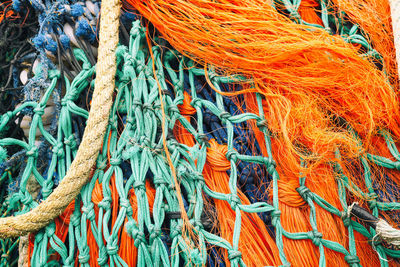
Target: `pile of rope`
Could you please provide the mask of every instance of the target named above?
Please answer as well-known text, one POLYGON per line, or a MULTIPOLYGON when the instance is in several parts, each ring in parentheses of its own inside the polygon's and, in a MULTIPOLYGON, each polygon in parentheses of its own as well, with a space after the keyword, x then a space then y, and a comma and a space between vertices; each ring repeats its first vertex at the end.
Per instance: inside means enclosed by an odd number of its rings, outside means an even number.
MULTIPOLYGON (((363 0, 356 5, 350 0, 213 1, 209 0, 128 0, 124 2, 121 15, 118 1, 103 1, 101 17, 99 2, 36 1, 31 4, 15 1, 0 14, 0 26, 9 18, 38 20, 38 27, 18 21, 19 28, 39 27, 20 42, 21 51, 28 46, 30 35, 37 52, 18 68, 14 63, 31 53, 13 52, 14 60, 6 56, 15 81, 12 86, 18 94, 11 106, 6 106, 0 118, 0 198, 3 217, 16 216, 0 220, 0 237, 23 236, 19 241, 20 263, 29 266, 180 266, 347 266, 389 266, 398 264, 399 252, 399 217, 400 168, 398 80, 389 1, 363 0)), ((1 266, 13 266, 18 240, 4 238, 1 266)), ((0 79, 4 88, 11 85, 2 73, 0 79)))

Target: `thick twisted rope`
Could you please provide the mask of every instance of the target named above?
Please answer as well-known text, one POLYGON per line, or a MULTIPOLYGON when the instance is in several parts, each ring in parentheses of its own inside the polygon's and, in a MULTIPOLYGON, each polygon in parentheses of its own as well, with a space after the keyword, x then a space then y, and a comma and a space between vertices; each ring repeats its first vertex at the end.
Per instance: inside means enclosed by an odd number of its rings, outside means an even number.
POLYGON ((34 209, 26 214, 4 218, 0 218, 0 238, 6 238, 24 235, 28 233, 38 231, 59 216, 69 204, 69 203, 75 199, 83 185, 87 183, 91 169, 95 163, 102 144, 107 125, 111 107, 115 81, 116 65, 116 57, 115 52, 118 42, 118 38, 120 7, 120 0, 103 0, 101 6, 102 14, 100 24, 100 33, 99 54, 96 69, 96 74, 95 87, 89 116, 83 138, 75 159, 63 180, 50 196, 34 209))

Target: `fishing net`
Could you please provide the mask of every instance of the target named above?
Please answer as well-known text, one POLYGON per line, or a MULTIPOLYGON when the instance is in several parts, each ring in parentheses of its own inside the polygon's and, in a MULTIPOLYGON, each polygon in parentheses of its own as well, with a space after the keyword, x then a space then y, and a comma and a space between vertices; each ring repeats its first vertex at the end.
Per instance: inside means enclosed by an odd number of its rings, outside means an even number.
MULTIPOLYGON (((307 175, 299 174, 297 192, 305 204, 302 208, 309 213, 309 232, 290 232, 281 225, 279 172, 272 152, 274 135, 268 129, 262 102, 266 97, 254 92, 257 112, 250 112, 244 95, 228 96, 231 92, 240 90, 240 82, 247 79, 241 76, 223 76, 211 67, 201 66, 171 48, 151 27, 125 13, 120 45, 117 50, 117 67, 114 100, 108 126, 97 163, 92 169, 90 182, 83 187, 79 195, 56 220, 37 233, 21 238, 20 244, 27 255, 20 255, 29 266, 74 266, 79 263, 85 266, 227 266, 245 266, 244 255, 240 244, 242 229, 257 229, 262 226, 263 239, 253 242, 273 242, 271 246, 264 245, 270 252, 270 265, 290 266, 283 240, 309 241, 318 249, 319 266, 327 265, 327 251, 335 251, 351 266, 360 266, 355 233, 363 235, 379 256, 381 266, 388 266, 400 257, 398 250, 376 237, 374 227, 351 217, 350 206, 356 197, 365 199, 373 216, 378 217, 381 211, 391 212, 392 219, 397 223, 399 208, 395 185, 387 182, 384 193, 372 176, 371 164, 388 169, 400 170, 400 154, 390 133, 382 129, 379 134, 384 139, 392 157, 368 154, 359 158, 363 168, 359 170, 362 188, 350 181, 339 164, 331 163, 336 176, 337 190, 341 206, 334 205, 307 187, 307 175), (321 208, 343 222, 346 230, 346 246, 325 237, 318 227, 317 212, 321 208), (255 136, 255 128, 263 136, 262 144, 255 136), (150 47, 149 32, 155 33, 150 47)), ((1 213, 3 217, 25 213, 47 198, 63 178, 70 167, 82 139, 93 90, 95 76, 95 55, 89 51, 96 42, 96 30, 89 26, 83 35, 83 49, 68 47, 60 42, 62 38, 52 36, 36 37, 35 44, 39 48, 41 61, 36 66, 24 90, 25 98, 21 103, 15 102, 0 118, 0 151, 1 213), (11 134, 15 127, 21 127, 18 134, 11 134)), ((321 17, 324 27, 347 37, 348 42, 360 45, 364 56, 376 55, 377 67, 382 68, 379 56, 356 25, 348 25, 328 11, 326 1, 320 1, 321 17)), ((2 250, 1 266, 15 266, 18 242, 14 238, 0 241, 2 250)), ((299 23, 304 23, 297 10, 301 1, 284 1, 287 8, 280 10, 299 23)), ((78 6, 74 6, 69 13, 76 17, 77 29, 82 29, 84 23, 78 6)), ((98 19, 94 16, 88 20, 91 24, 98 19)), ((339 148, 335 153, 337 158, 341 157, 339 148)))

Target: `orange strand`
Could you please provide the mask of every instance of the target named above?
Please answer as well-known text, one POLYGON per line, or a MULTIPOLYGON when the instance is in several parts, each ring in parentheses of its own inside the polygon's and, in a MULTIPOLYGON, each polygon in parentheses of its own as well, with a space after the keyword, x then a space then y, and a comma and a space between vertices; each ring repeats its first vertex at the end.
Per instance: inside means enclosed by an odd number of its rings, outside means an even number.
POLYGON ((252 79, 255 90, 266 96, 265 107, 270 111, 267 118, 275 124, 274 131, 283 135, 292 156, 301 156, 306 159, 323 159, 328 146, 307 147, 311 153, 301 153, 292 142, 297 138, 296 134, 306 133, 313 143, 323 137, 325 142, 335 143, 340 142, 346 157, 355 157, 359 149, 351 136, 327 123, 332 114, 343 117, 363 138, 367 148, 371 137, 377 127, 389 128, 399 137, 400 129, 398 124, 399 110, 397 98, 386 78, 385 73, 375 68, 373 64, 359 56, 356 49, 338 36, 332 36, 324 30, 296 24, 277 12, 268 1, 255 0, 247 1, 239 1, 227 0, 215 2, 210 0, 177 1, 173 0, 127 0, 127 2, 153 23, 173 47, 185 55, 205 65, 210 64, 224 74, 242 74, 252 79))
MULTIPOLYGON (((136 266, 137 260, 137 249, 134 243, 134 239, 129 236, 124 229, 121 234, 120 241, 120 248, 117 254, 126 262, 128 266, 136 266)), ((150 184, 150 182, 146 179, 145 189, 146 187, 146 193, 148 200, 150 212, 152 215, 156 191, 150 184)), ((129 199, 133 212, 132 216, 137 222, 138 212, 137 199, 135 194, 135 190, 132 188, 129 192, 129 199)), ((128 219, 125 219, 124 225, 128 223, 128 219)))
MULTIPOLYGON (((306 203, 296 190, 300 186, 299 182, 300 172, 300 164, 299 160, 291 161, 287 159, 287 149, 284 142, 277 138, 271 140, 273 151, 273 156, 277 163, 277 168, 280 178, 278 185, 279 205, 281 212, 281 223, 283 228, 289 232, 307 232, 313 230, 310 224, 309 215, 310 211, 306 203)), ((318 195, 340 210, 341 206, 336 180, 332 168, 329 164, 320 164, 307 174, 305 184, 310 190, 318 195)), ((289 261, 295 266, 315 266, 319 264, 319 252, 318 247, 313 244, 311 240, 294 240, 284 237, 283 241, 285 253, 289 261)), ((348 249, 348 241, 347 243, 348 232, 341 219, 333 215, 316 204, 316 218, 318 231, 323 234, 323 238, 329 240, 336 242, 348 249)), ((355 237, 357 248, 357 252, 363 266, 375 266, 379 265, 379 258, 368 243, 366 238, 360 234, 355 233, 355 237)), ((342 254, 336 252, 331 250, 325 250, 327 263, 327 266, 343 266, 347 265, 342 254)), ((259 143, 264 156, 268 156, 265 147, 265 140, 263 135, 253 123, 253 128, 256 139, 259 143)), ((247 108, 252 112, 257 113, 257 106, 253 95, 246 95, 246 100, 247 108)))
MULTIPOLYGON (((265 225, 257 214, 242 212, 242 220, 239 244, 239 249, 242 253, 242 258, 246 265, 251 266, 260 266, 273 265, 275 266, 280 264, 279 253, 274 241, 268 232, 265 225)), ((229 183, 229 176, 227 172, 231 167, 230 163, 225 156, 227 152, 227 146, 220 145, 214 140, 210 140, 210 146, 207 150, 207 161, 204 170, 204 176, 206 184, 211 190, 222 193, 230 194, 229 183)), ((216 225, 219 229, 221 237, 232 243, 236 214, 228 202, 216 199, 214 201, 218 219, 218 223, 216 225)), ((251 203, 239 189, 237 193, 243 206, 251 203)), ((225 262, 229 262, 227 252, 224 253, 225 262)))
POLYGON ((316 10, 319 6, 318 2, 314 0, 302 0, 298 9, 299 14, 303 20, 309 23, 315 24, 323 26, 323 24, 322 20, 318 14, 316 10))
MULTIPOLYGON (((262 221, 257 214, 241 212, 242 216, 241 232, 240 236, 239 247, 245 264, 249 266, 278 265, 280 264, 278 249, 262 221)), ((230 169, 230 163, 225 156, 227 147, 219 144, 214 140, 210 140, 211 147, 207 148, 207 159, 203 172, 206 184, 211 190, 222 193, 229 193, 229 177, 226 171, 230 169)), ((221 237, 232 243, 236 215, 228 202, 216 199, 214 202, 217 215, 215 226, 218 230, 221 237)), ((195 144, 194 137, 178 122, 174 128, 174 133, 178 142, 191 146, 195 144)), ((191 99, 189 94, 184 91, 184 99, 183 104, 178 106, 181 114, 189 121, 191 117, 197 111, 190 105, 191 99)), ((249 206, 250 202, 247 198, 238 188, 237 190, 241 203, 249 206)), ((229 262, 227 251, 218 250, 224 257, 226 264, 230 265, 229 262)))
POLYGON ((29 234, 28 237, 28 242, 27 259, 26 257, 27 261, 28 267, 31 267, 31 261, 33 254, 34 249, 34 245, 35 235, 33 234, 29 234))
POLYGON ((390 5, 388 0, 358 0, 356 5, 353 0, 332 0, 333 6, 336 10, 345 12, 349 17, 352 22, 360 26, 361 29, 365 32, 369 42, 378 53, 382 56, 385 70, 386 68, 387 75, 394 89, 398 92, 399 88, 399 83, 397 71, 397 66, 393 38, 393 33, 391 21, 390 5))

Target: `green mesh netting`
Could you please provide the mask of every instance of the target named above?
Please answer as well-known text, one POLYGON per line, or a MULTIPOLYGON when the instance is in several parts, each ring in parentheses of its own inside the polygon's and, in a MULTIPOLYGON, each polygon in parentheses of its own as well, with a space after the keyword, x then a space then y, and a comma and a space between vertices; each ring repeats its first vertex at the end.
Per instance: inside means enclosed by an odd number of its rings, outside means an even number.
MULTIPOLYGON (((400 210, 400 203, 385 203, 377 201, 367 160, 362 159, 365 183, 369 190, 365 193, 351 185, 342 172, 340 166, 336 166, 342 210, 338 209, 305 187, 307 177, 299 177, 300 185, 297 191, 308 204, 312 231, 301 233, 291 233, 282 228, 280 221, 278 186, 279 175, 273 158, 254 155, 250 156, 238 153, 233 147, 236 125, 253 120, 264 135, 269 156, 273 150, 262 107, 262 95, 257 95, 259 114, 232 112, 225 109, 227 97, 215 93, 215 101, 200 97, 194 81, 197 77, 204 77, 205 72, 188 59, 170 52, 162 58, 163 49, 159 46, 153 47, 154 63, 150 57, 144 34, 145 30, 137 20, 131 30, 129 47, 119 46, 117 53, 118 70, 116 77, 115 99, 101 153, 93 170, 93 176, 69 209, 71 214, 63 214, 61 218, 29 238, 34 245, 31 260, 31 266, 74 266, 76 262, 88 267, 90 249, 88 243, 95 240, 97 255, 96 260, 100 266, 129 266, 118 255, 121 231, 126 231, 133 240, 137 251, 137 266, 167 266, 200 265, 209 263, 208 256, 211 247, 219 247, 228 251, 231 266, 244 266, 238 246, 241 227, 241 212, 265 214, 271 220, 280 258, 284 266, 289 266, 283 247, 283 238, 311 240, 319 249, 320 266, 326 266, 325 252, 329 249, 341 253, 350 266, 359 266, 354 235, 355 230, 372 241, 376 233, 348 217, 347 197, 349 189, 357 191, 368 199, 374 215, 378 216, 379 210, 400 210), (203 126, 205 108, 220 120, 226 133, 227 154, 231 167, 229 173, 230 195, 212 191, 205 183, 202 173, 206 158, 208 142, 203 126), (268 171, 273 194, 272 203, 256 202, 250 205, 242 205, 237 194, 238 173, 237 166, 238 162, 252 163, 268 171), (204 225, 207 212, 203 198, 224 200, 228 202, 236 214, 232 244, 204 225), (348 229, 348 250, 338 243, 325 239, 317 228, 316 205, 343 219, 348 229), (171 159, 186 200, 187 214, 197 236, 196 241, 188 238, 189 234, 182 231, 183 219, 175 215, 180 213, 173 176, 163 146, 163 135, 166 140, 171 159), (178 143, 171 132, 178 120, 195 138, 198 143, 192 148, 178 143), (190 94, 192 107, 196 108, 195 123, 190 123, 178 110, 184 99, 184 90, 190 94), (150 181, 155 190, 154 205, 150 207, 145 183, 150 181), (158 84, 155 76, 161 85, 165 116, 164 128, 158 84), (133 210, 129 199, 133 193, 136 197, 137 209, 133 210), (113 196, 110 189, 113 185, 119 194, 113 196), (96 185, 101 185, 102 193, 94 192, 96 185)), ((77 118, 84 121, 88 115, 88 111, 77 105, 78 99, 87 98, 93 83, 96 67, 91 65, 82 50, 75 49, 74 53, 81 65, 82 71, 71 81, 61 78, 60 71, 49 71, 51 83, 39 102, 26 102, 1 117, 0 132, 5 132, 10 122, 23 110, 31 112, 32 119, 28 141, 2 137, 0 144, 4 149, 14 149, 18 147, 24 151, 19 165, 5 171, 0 181, 11 180, 20 167, 21 178, 16 191, 1 207, 3 216, 8 216, 9 211, 21 209, 18 213, 23 213, 37 206, 39 200, 48 197, 54 187, 65 175, 77 151, 79 137, 75 130, 77 118), (61 101, 57 130, 53 135, 43 127, 42 116, 50 97, 60 97, 52 91, 62 82, 66 88, 61 101), (37 129, 42 135, 42 146, 50 148, 48 168, 44 170, 42 159, 38 158, 39 144, 35 138, 37 129), (31 190, 35 181, 40 186, 36 193, 31 190)), ((380 257, 382 266, 388 266, 387 256, 399 258, 400 252, 385 247, 379 242, 372 242, 380 257)), ((241 77, 222 77, 213 73, 211 81, 216 88, 222 90, 224 85, 237 81, 241 77)), ((399 169, 400 163, 375 155, 367 156, 382 167, 399 169)), ((400 161, 400 156, 389 134, 382 132, 394 157, 400 161)), ((11 263, 2 261, 2 267, 11 263)))

